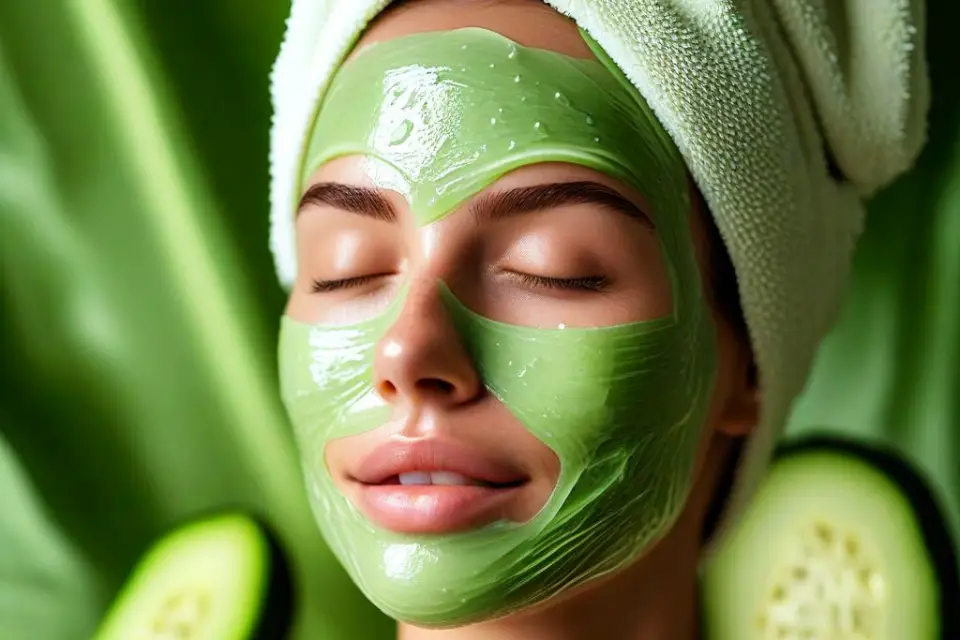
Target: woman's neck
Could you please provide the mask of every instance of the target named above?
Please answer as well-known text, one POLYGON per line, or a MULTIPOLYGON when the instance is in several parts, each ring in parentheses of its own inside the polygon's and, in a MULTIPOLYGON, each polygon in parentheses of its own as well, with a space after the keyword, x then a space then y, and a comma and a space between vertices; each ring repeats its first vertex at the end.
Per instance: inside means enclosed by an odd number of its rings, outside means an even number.
POLYGON ((685 527, 682 520, 672 532, 636 564, 597 584, 590 584, 557 602, 522 614, 491 622, 461 628, 442 630, 426 630, 400 624, 398 640, 580 640, 584 638, 601 638, 613 640, 696 640, 698 632, 697 571, 700 548, 699 527, 685 527))

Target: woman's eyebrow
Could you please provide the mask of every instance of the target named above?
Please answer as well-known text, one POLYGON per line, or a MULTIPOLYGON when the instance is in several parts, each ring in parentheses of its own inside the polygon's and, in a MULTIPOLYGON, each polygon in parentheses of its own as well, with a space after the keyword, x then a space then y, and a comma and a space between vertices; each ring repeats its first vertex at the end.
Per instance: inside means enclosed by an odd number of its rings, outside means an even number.
POLYGON ((396 219, 396 213, 390 202, 374 188, 360 187, 334 182, 323 182, 312 185, 301 198, 297 211, 298 215, 308 204, 330 206, 349 212, 393 223, 396 219))
POLYGON ((536 185, 483 194, 475 200, 470 207, 477 219, 494 219, 576 204, 590 204, 602 207, 627 216, 650 228, 655 228, 652 220, 647 214, 629 200, 613 189, 599 183, 590 181, 564 182, 536 185))

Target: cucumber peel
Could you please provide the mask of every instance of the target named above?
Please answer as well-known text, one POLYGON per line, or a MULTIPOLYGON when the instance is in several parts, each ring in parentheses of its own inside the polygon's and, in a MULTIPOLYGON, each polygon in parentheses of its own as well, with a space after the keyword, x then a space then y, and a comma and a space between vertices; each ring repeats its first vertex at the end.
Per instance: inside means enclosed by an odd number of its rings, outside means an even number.
POLYGON ((201 517, 179 526, 155 542, 141 558, 123 587, 96 635, 94 640, 278 640, 287 637, 292 619, 292 585, 286 559, 273 534, 262 521, 245 514, 228 512, 201 517))

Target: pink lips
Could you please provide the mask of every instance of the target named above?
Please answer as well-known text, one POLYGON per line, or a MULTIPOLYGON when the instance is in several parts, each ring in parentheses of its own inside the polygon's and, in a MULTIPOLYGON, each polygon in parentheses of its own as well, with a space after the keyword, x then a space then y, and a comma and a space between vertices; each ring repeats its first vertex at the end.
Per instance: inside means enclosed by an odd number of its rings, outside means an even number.
POLYGON ((379 447, 359 464, 352 477, 355 491, 351 491, 355 503, 374 524, 401 533, 443 533, 475 528, 502 518, 506 507, 518 490, 530 478, 517 467, 478 455, 476 451, 452 441, 433 439, 407 442, 392 442, 379 447))

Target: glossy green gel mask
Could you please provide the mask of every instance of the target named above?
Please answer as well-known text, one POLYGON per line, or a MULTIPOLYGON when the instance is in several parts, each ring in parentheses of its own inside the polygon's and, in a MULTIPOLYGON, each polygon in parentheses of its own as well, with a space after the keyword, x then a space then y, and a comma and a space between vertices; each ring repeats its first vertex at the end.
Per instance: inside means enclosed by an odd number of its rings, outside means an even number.
POLYGON ((502 522, 465 533, 423 536, 402 535, 374 527, 335 487, 324 461, 324 446, 332 440, 369 431, 386 422, 391 410, 372 389, 374 348, 406 301, 401 294, 381 316, 350 326, 314 326, 283 318, 279 348, 283 398, 296 434, 316 520, 333 551, 366 595, 391 617, 423 626, 454 626, 507 615, 631 563, 669 530, 682 508, 690 489, 695 453, 710 401, 715 367, 715 330, 703 297, 691 235, 685 167, 676 149, 636 91, 597 50, 601 63, 523 47, 490 31, 467 29, 415 35, 369 47, 338 72, 324 101, 306 154, 304 177, 337 155, 367 155, 392 168, 392 187, 403 192, 422 226, 442 218, 512 169, 539 162, 566 161, 593 168, 633 186, 646 197, 671 278, 674 309, 667 317, 611 327, 542 329, 509 325, 480 316, 464 306, 443 283, 437 283, 450 315, 485 385, 531 433, 556 452, 562 466, 556 488, 542 510, 527 523, 502 522))

